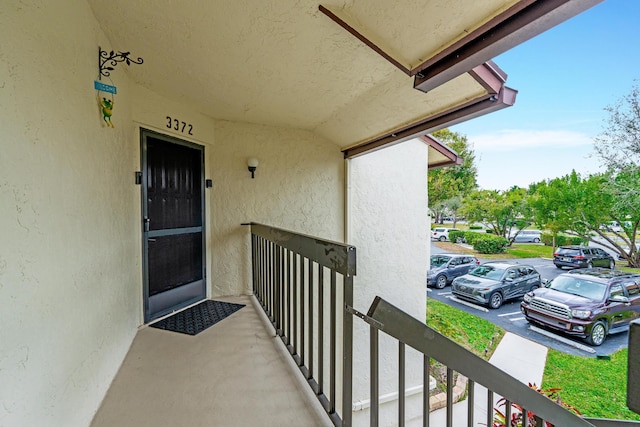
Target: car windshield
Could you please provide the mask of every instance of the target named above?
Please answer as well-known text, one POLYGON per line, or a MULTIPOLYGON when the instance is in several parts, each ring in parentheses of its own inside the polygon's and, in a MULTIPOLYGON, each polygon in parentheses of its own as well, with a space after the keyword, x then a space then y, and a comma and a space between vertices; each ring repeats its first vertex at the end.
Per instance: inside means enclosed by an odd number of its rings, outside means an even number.
POLYGON ((550 283, 548 287, 555 290, 599 301, 604 298, 606 290, 606 285, 581 278, 561 275, 557 277, 550 283))
POLYGON ((580 251, 579 249, 565 248, 560 248, 557 253, 560 255, 571 256, 573 256, 580 255, 580 251))
POLYGON ((503 275, 505 270, 492 265, 480 265, 472 270, 469 274, 477 277, 481 277, 494 280, 500 280, 503 275))
POLYGON ((452 258, 448 256, 437 255, 431 256, 430 263, 430 264, 432 268, 439 267, 444 265, 452 258))

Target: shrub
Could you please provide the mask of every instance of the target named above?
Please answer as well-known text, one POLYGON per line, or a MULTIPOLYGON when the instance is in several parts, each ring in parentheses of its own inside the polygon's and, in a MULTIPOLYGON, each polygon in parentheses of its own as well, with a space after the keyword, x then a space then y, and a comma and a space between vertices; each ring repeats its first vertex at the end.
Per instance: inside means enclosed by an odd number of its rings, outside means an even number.
POLYGON ((457 231, 450 231, 448 235, 451 242, 461 243, 466 241, 465 238, 465 234, 466 232, 459 230, 457 231))
MULTIPOLYGON (((507 422, 505 413, 499 407, 505 407, 507 403, 506 399, 502 398, 498 401, 498 407, 494 408, 494 420, 493 427, 520 427, 524 425, 523 420, 525 417, 525 410, 519 405, 515 403, 511 403, 512 410, 511 413, 511 419, 507 422)), ((565 403, 560 399, 559 388, 551 388, 543 390, 534 384, 529 383, 529 387, 552 400, 563 407, 579 416, 583 415, 574 407, 565 403)), ((530 411, 526 411, 527 425, 532 426, 538 425, 538 420, 535 414, 530 411)), ((548 422, 544 421, 544 427, 554 427, 548 422)))
POLYGON ((471 231, 468 231, 464 232, 464 238, 466 242, 470 245, 474 246, 475 242, 479 239, 483 237, 484 235, 480 233, 471 231))
POLYGON ((482 234, 474 232, 468 232, 464 234, 467 241, 477 252, 484 254, 493 254, 505 252, 508 241, 506 238, 489 234, 482 234))
MULTIPOLYGON (((587 243, 587 240, 581 237, 577 236, 571 236, 560 234, 556 236, 556 246, 575 245, 582 245, 587 243)), ((553 235, 548 233, 541 233, 541 241, 547 246, 553 246, 553 235)))
POLYGON ((480 225, 472 225, 468 227, 470 230, 481 230, 483 227, 480 225))

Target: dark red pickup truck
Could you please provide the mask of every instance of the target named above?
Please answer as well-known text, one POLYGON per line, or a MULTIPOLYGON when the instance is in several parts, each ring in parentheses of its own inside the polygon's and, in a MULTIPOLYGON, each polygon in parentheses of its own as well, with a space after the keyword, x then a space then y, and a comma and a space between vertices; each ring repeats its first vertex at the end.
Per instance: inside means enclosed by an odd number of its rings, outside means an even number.
POLYGON ((640 275, 609 269, 594 268, 583 270, 576 270, 560 275, 543 287, 526 294, 520 308, 528 322, 559 331, 566 334, 586 339, 589 344, 597 346, 603 343, 608 334, 627 330, 631 321, 640 317, 640 275))

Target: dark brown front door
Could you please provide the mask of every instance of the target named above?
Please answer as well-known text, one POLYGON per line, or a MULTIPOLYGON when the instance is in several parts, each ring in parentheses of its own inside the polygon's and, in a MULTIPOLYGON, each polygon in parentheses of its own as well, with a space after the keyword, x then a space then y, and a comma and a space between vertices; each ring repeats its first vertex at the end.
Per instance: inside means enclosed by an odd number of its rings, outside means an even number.
POLYGON ((204 216, 203 178, 204 147, 143 129, 141 134, 143 182, 142 213, 143 217, 144 287, 145 323, 202 299, 206 297, 204 238, 203 220, 204 216))

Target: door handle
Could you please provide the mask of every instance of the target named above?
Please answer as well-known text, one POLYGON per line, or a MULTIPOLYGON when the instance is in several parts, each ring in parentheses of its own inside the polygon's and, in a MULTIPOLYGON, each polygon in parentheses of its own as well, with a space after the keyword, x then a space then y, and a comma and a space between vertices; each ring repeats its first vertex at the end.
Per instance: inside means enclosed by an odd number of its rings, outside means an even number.
POLYGON ((144 217, 143 222, 143 228, 145 232, 148 232, 149 230, 150 222, 150 218, 146 217, 144 217))

